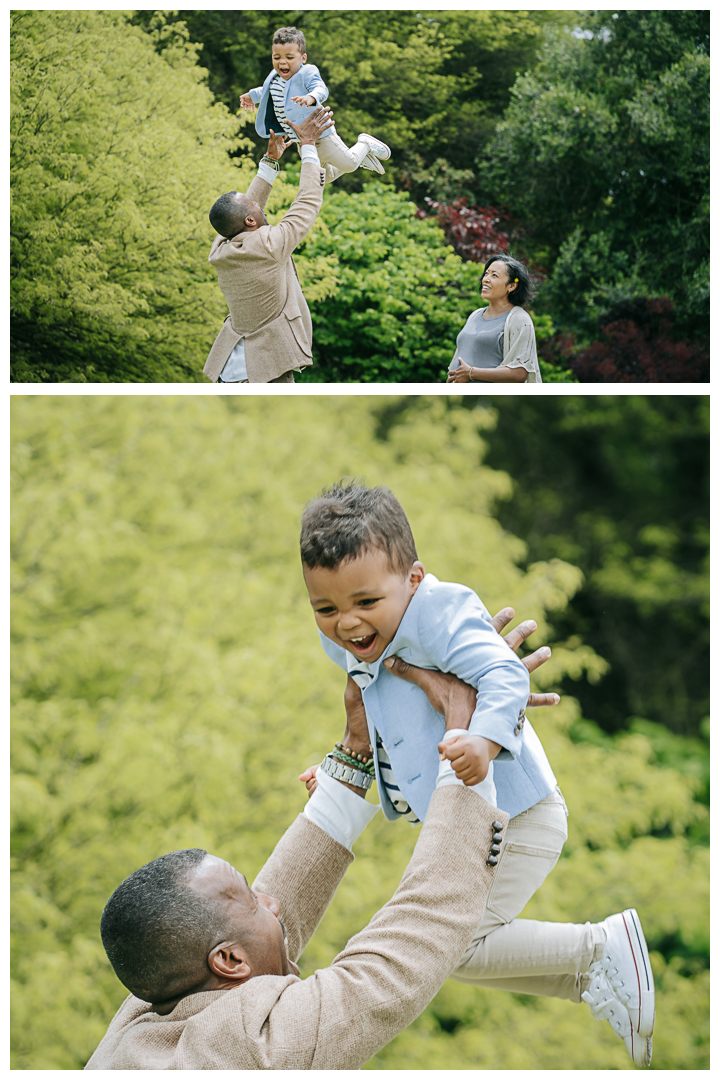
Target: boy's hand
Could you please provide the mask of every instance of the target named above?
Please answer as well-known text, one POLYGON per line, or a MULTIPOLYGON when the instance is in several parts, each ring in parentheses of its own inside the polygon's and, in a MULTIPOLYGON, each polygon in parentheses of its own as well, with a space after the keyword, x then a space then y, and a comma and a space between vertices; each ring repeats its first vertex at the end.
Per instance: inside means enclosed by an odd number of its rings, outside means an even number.
POLYGON ((490 763, 501 749, 500 745, 481 736, 465 735, 443 740, 438 747, 441 759, 449 760, 456 775, 468 787, 479 783, 486 778, 490 763))
POLYGON ((313 96, 308 94, 309 95, 295 97, 291 98, 291 101, 297 104, 306 106, 311 107, 316 105, 316 100, 313 96))
POLYGON ((255 109, 255 105, 250 94, 247 93, 240 96, 240 104, 242 108, 246 111, 255 109))
POLYGON ((300 781, 305 783, 308 793, 309 798, 317 788, 316 774, 321 765, 317 764, 310 767, 303 772, 298 778, 300 781))

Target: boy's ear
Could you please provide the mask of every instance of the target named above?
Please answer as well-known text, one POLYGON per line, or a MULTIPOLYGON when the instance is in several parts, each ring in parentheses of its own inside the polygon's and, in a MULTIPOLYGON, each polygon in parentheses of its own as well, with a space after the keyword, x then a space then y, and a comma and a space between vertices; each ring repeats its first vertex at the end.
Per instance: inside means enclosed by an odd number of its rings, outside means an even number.
POLYGON ((412 566, 409 573, 409 580, 411 588, 411 592, 414 594, 425 575, 425 570, 423 565, 420 561, 415 561, 412 566))

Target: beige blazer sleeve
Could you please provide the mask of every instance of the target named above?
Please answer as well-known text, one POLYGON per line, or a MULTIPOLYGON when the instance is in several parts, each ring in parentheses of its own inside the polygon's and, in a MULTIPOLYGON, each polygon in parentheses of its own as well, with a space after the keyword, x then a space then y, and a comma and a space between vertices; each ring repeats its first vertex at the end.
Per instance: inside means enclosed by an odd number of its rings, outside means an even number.
POLYGON ((302 163, 298 193, 292 205, 279 224, 265 231, 263 237, 268 252, 277 262, 284 262, 288 260, 297 246, 305 239, 313 225, 322 206, 323 192, 320 166, 311 160, 302 163))
POLYGON ((317 928, 346 870, 355 858, 350 851, 301 814, 285 833, 253 884, 253 889, 274 897, 279 901, 281 918, 288 931, 288 952, 290 959, 297 961, 308 941, 317 928))

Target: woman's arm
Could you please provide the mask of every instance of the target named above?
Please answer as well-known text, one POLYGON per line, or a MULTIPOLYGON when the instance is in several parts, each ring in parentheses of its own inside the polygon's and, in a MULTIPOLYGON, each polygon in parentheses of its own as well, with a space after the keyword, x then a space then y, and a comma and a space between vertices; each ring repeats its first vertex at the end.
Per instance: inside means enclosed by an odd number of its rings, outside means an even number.
POLYGON ((448 373, 447 382, 455 382, 459 383, 468 382, 506 382, 521 383, 527 381, 528 373, 524 367, 511 367, 499 366, 495 368, 475 368, 468 365, 458 357, 459 367, 448 373))

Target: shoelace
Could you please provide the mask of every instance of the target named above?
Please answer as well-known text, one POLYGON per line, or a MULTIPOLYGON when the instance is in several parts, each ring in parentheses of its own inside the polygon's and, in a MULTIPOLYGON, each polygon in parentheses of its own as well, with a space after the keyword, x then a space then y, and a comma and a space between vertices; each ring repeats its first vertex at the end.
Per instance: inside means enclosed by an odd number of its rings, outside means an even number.
POLYGON ((623 1003, 627 1003, 630 999, 630 992, 625 989, 625 985, 623 980, 619 978, 619 969, 616 967, 610 967, 612 961, 610 956, 604 956, 601 962, 605 975, 609 983, 616 995, 623 1003))
POLYGON ((613 1030, 619 1038, 623 1039, 630 1036, 632 1031, 629 1015, 625 1006, 618 1001, 606 977, 605 972, 599 961, 589 967, 589 973, 593 975, 593 979, 588 990, 581 995, 583 1001, 588 1005, 593 1016, 597 1020, 609 1022, 613 1030))

